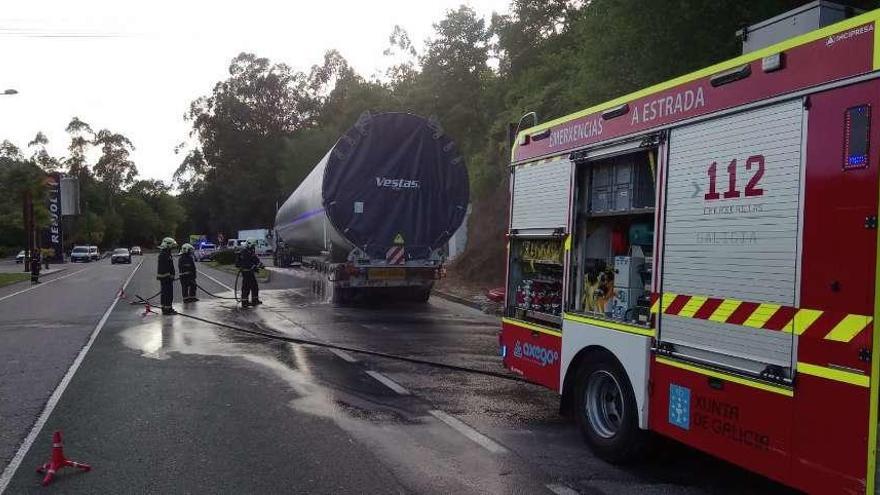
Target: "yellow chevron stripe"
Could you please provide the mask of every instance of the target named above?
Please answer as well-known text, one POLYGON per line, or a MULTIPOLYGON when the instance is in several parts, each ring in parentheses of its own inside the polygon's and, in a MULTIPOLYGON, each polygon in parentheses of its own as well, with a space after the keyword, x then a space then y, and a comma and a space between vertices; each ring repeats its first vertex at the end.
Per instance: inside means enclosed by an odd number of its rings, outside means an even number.
MULTIPOLYGON (((871 316, 848 314, 841 319, 823 339, 840 342, 850 342, 866 327, 874 320, 871 316)), ((794 334, 800 336, 810 329, 815 322, 826 312, 822 310, 801 308, 797 309, 792 319, 783 326, 781 331, 794 334)), ((757 307, 740 326, 762 329, 773 316, 783 306, 775 303, 760 303, 757 307)), ((744 302, 732 299, 724 299, 707 320, 724 323, 744 302)), ((707 296, 684 296, 690 299, 675 316, 687 318, 692 318, 710 297, 707 296)), ((651 312, 655 314, 659 312, 666 313, 668 308, 679 295, 671 293, 664 293, 651 305, 651 312)))
POLYGON ((677 296, 677 294, 669 293, 663 293, 661 296, 661 312, 665 312, 677 296))
POLYGON ((709 297, 699 296, 692 296, 691 298, 685 305, 677 314, 677 316, 692 318, 695 313, 699 310, 709 297))
POLYGON ((781 306, 777 304, 763 303, 758 306, 742 325, 754 328, 763 328, 763 326, 781 306))
POLYGON ((869 376, 862 374, 829 367, 820 366, 808 363, 797 362, 797 371, 802 373, 827 379, 859 386, 867 388, 870 384, 870 380, 869 376))
POLYGON ((709 320, 722 323, 726 321, 735 310, 739 307, 742 302, 740 301, 729 299, 725 299, 718 307, 709 318, 709 320))
POLYGON ((842 342, 849 342, 863 329, 872 321, 872 317, 849 314, 838 323, 824 338, 827 340, 842 342))
POLYGON ((791 322, 790 322, 781 330, 788 333, 794 332, 798 336, 804 333, 818 318, 822 316, 823 311, 810 309, 798 309, 791 322))

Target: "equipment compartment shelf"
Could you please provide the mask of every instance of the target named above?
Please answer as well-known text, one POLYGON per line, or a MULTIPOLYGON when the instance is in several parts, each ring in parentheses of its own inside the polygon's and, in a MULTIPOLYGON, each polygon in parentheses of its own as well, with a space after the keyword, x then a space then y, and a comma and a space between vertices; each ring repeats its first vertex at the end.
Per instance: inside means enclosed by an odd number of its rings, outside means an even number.
POLYGON ((561 316, 560 316, 529 310, 525 310, 525 317, 550 323, 558 326, 562 324, 562 320, 561 316))
POLYGON ((592 212, 588 213, 590 217, 603 217, 624 216, 631 215, 652 214, 655 212, 655 208, 651 207, 649 208, 643 208, 623 210, 614 211, 592 212))
POLYGON ((555 266, 562 267, 563 265, 561 262, 549 260, 533 260, 522 258, 521 261, 525 263, 531 263, 538 264, 555 266))

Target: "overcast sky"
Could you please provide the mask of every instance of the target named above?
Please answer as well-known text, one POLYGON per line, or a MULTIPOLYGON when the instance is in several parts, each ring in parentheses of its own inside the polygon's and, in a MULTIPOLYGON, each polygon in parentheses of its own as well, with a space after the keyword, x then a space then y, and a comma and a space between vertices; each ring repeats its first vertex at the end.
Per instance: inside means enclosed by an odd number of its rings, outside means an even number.
POLYGON ((192 99, 210 92, 215 82, 226 77, 228 64, 238 52, 249 51, 304 71, 321 61, 326 49, 337 48, 361 74, 369 76, 389 65, 382 53, 395 23, 404 27, 418 44, 432 33, 432 24, 442 18, 444 12, 465 2, 483 16, 506 11, 510 0, 440 0, 308 1, 178 1, 126 2, 115 0, 34 0, 3 3, 0 14, 0 92, 8 87, 20 91, 16 96, 0 96, 0 140, 8 139, 23 149, 40 129, 50 140, 50 153, 64 157, 68 140, 63 128, 76 115, 96 129, 107 128, 130 137, 136 147, 133 157, 142 176, 169 181, 181 158, 172 149, 187 137, 189 129, 182 117, 192 99))

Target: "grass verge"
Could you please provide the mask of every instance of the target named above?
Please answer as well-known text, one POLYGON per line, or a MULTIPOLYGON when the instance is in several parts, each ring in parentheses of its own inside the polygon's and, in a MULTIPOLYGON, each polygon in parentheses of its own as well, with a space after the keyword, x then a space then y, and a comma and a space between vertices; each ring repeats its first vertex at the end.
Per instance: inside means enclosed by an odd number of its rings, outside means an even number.
POLYGON ((0 287, 28 280, 30 279, 30 274, 22 272, 23 273, 0 273, 0 287))

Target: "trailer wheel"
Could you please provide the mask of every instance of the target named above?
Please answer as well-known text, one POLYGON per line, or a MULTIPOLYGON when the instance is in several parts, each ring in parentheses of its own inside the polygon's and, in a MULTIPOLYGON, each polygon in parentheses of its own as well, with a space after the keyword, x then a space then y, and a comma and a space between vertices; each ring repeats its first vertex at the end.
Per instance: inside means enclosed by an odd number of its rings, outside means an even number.
POLYGON ((352 289, 346 288, 334 287, 332 290, 332 302, 336 304, 347 304, 351 302, 352 296, 352 289))
POLYGON ((638 459, 644 451, 646 435, 638 426, 638 416, 635 398, 632 388, 625 372, 617 361, 609 355, 599 355, 584 362, 579 371, 576 389, 576 418, 585 441, 599 458, 615 464, 631 462, 638 459))
POLYGON ((425 303, 429 300, 431 293, 431 289, 420 289, 415 292, 415 301, 425 303))

